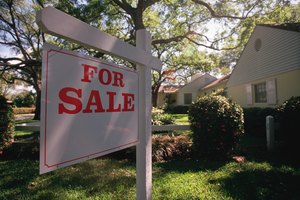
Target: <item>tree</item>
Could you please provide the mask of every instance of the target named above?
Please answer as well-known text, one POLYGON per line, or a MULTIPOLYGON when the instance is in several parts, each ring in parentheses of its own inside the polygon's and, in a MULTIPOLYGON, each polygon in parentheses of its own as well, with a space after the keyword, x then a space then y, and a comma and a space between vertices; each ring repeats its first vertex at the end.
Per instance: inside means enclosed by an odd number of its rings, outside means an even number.
MULTIPOLYGON (((210 4, 210 1, 190 0, 98 0, 75 1, 62 0, 55 3, 50 0, 39 0, 35 2, 11 0, 0 0, 0 44, 10 48, 21 55, 21 57, 0 58, 0 73, 9 71, 12 75, 10 79, 6 79, 7 83, 16 80, 22 80, 33 86, 37 92, 36 111, 36 118, 39 118, 41 65, 41 45, 45 41, 74 50, 78 49, 94 56, 106 59, 115 59, 93 50, 87 49, 61 39, 44 35, 34 23, 35 11, 47 5, 51 5, 75 17, 130 43, 135 45, 135 31, 145 28, 151 32, 152 38, 152 50, 154 55, 161 59, 164 65, 162 71, 154 74, 153 97, 157 95, 159 86, 168 79, 170 70, 177 72, 188 71, 192 74, 200 71, 205 72, 215 69, 220 65, 223 69, 227 60, 220 59, 220 53, 207 53, 203 49, 220 50, 232 50, 239 49, 235 52, 240 52, 241 47, 249 36, 250 28, 246 25, 259 17, 269 15, 276 7, 289 5, 284 0, 270 0, 264 1, 258 0, 216 1, 210 4), (208 25, 214 22, 224 25, 213 37, 209 37, 208 25)), ((229 55, 228 58, 235 57, 229 55)))
POLYGON ((224 68, 225 60, 216 59, 218 53, 209 55, 203 59, 201 51, 201 47, 208 48, 214 50, 232 50, 236 49, 240 52, 241 47, 249 37, 249 29, 244 25, 243 21, 248 20, 250 21, 258 16, 268 15, 278 6, 287 5, 282 1, 272 1, 274 0, 264 1, 257 0, 249 1, 242 0, 234 1, 215 1, 215 3, 209 3, 209 1, 193 0, 192 1, 184 0, 179 1, 175 0, 141 0, 135 1, 111 0, 114 4, 110 5, 114 11, 114 17, 119 19, 127 26, 121 25, 123 31, 127 28, 127 33, 133 33, 127 39, 133 38, 135 30, 146 28, 151 32, 153 39, 152 43, 153 47, 153 53, 157 55, 164 63, 164 67, 161 73, 155 72, 153 76, 154 79, 152 89, 153 101, 154 107, 156 104, 156 99, 159 87, 168 77, 167 73, 171 70, 180 72, 189 70, 190 72, 195 73, 200 71, 205 72, 209 71, 217 67, 224 68), (216 21, 223 24, 227 28, 220 31, 212 38, 208 37, 207 25, 213 21, 216 21), (190 46, 193 53, 185 47, 190 46))
POLYGON ((36 104, 35 119, 39 119, 40 115, 40 102, 41 86, 40 82, 41 78, 41 46, 45 39, 43 34, 35 24, 35 12, 38 8, 35 4, 31 4, 27 1, 1 0, 0 3, 0 44, 10 48, 17 56, 12 56, 7 58, 3 57, 0 57, 0 75, 1 79, 8 83, 12 84, 17 80, 23 81, 34 88, 36 92, 36 104), (4 74, 9 74, 9 76, 4 76, 4 74))
MULTIPOLYGON (((233 67, 238 59, 242 50, 248 41, 248 40, 254 29, 257 24, 273 24, 280 25, 278 24, 300 23, 300 3, 292 4, 288 1, 286 1, 282 4, 277 4, 272 11, 264 15, 255 15, 251 18, 248 18, 240 22, 239 28, 236 31, 238 36, 236 40, 241 44, 236 48, 229 51, 222 52, 222 56, 221 63, 228 66, 230 65, 233 67)), ((230 48, 233 44, 229 41, 225 42, 225 46, 230 48)))
MULTIPOLYGON (((36 2, 32 1, 4 0, 0 0, 0 44, 11 49, 12 55, 5 57, 0 57, 0 79, 8 84, 13 84, 17 81, 23 81, 30 86, 32 86, 36 92, 36 98, 35 107, 36 107, 34 119, 40 119, 41 80, 41 69, 42 61, 41 63, 42 46, 45 41, 74 50, 80 48, 80 46, 71 43, 67 43, 62 39, 46 36, 41 32, 35 22, 35 13, 46 5, 56 6, 62 9, 71 10, 73 15, 77 15, 77 17, 84 21, 90 20, 96 16, 95 9, 99 12, 99 7, 94 6, 93 2, 90 2, 89 6, 83 7, 77 6, 76 1, 70 1, 64 0, 60 1, 56 4, 52 3, 56 1, 37 0, 36 2), (81 13, 89 13, 89 15, 81 15, 81 13)), ((97 56, 97 52, 93 55, 97 56)))
POLYGON ((9 93, 9 91, 13 86, 12 84, 8 84, 4 81, 1 79, 0 80, 0 95, 4 96, 6 99, 9 93))

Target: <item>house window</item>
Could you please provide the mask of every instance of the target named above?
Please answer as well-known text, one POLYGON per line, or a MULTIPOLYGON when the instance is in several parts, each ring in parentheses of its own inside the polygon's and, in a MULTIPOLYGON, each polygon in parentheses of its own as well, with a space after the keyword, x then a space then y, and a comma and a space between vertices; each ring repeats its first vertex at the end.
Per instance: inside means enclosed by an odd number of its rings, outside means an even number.
POLYGON ((267 102, 267 98, 266 83, 264 82, 265 83, 261 83, 254 85, 255 95, 255 102, 258 103, 265 103, 267 102))
POLYGON ((184 96, 184 104, 191 104, 192 102, 192 93, 185 93, 184 96))

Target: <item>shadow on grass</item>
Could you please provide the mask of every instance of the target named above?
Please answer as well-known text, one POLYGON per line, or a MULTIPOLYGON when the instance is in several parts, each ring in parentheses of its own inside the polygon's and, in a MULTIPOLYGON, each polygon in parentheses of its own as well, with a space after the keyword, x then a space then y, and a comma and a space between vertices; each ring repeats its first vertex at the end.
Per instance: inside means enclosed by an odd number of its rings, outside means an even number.
POLYGON ((299 199, 300 195, 300 187, 299 183, 300 175, 287 172, 283 172, 275 170, 271 170, 267 171, 263 170, 248 170, 246 171, 236 172, 225 178, 222 178, 211 180, 210 183, 215 184, 220 184, 222 192, 229 194, 232 198, 237 199, 243 199, 248 200, 257 199, 299 199))
POLYGON ((179 160, 163 163, 159 163, 155 164, 161 171, 161 173, 176 172, 180 173, 191 172, 198 172, 205 171, 210 170, 208 171, 213 171, 217 170, 227 164, 230 161, 204 160, 194 160, 190 159, 192 160, 179 160))
POLYGON ((11 197, 18 199, 73 199, 76 197, 77 199, 94 198, 103 195, 103 199, 113 197, 111 198, 121 199, 127 195, 129 195, 129 191, 135 189, 134 185, 136 181, 134 167, 127 163, 129 162, 111 160, 105 159, 107 160, 93 160, 62 169, 39 176, 38 173, 38 161, 14 160, 0 161, 0 186, 1 190, 0 195, 0 199, 11 199, 11 197))

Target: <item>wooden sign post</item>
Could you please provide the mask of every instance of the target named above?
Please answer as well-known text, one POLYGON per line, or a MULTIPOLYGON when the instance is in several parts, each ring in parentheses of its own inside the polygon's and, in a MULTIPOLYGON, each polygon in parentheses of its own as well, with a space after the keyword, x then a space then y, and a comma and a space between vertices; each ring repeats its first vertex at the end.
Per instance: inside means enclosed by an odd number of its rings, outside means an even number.
POLYGON ((136 198, 139 200, 150 200, 152 197, 152 163, 151 122, 151 69, 157 70, 161 70, 162 64, 160 60, 152 56, 150 51, 151 47, 151 38, 149 33, 145 30, 138 30, 136 38, 137 48, 97 29, 69 15, 51 7, 47 7, 37 13, 36 20, 37 23, 43 32, 69 40, 77 43, 89 48, 92 48, 137 64, 137 67, 139 79, 139 101, 138 117, 139 143, 137 146, 137 194, 136 198))

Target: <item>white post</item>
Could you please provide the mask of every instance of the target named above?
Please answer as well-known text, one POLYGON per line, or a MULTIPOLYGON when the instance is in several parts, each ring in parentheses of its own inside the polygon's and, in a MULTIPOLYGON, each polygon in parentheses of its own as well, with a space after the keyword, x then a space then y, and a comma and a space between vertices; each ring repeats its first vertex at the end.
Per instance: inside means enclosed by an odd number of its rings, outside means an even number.
MULTIPOLYGON (((137 185, 136 200, 152 200, 152 156, 151 117, 152 102, 151 93, 151 69, 149 66, 137 65, 137 69, 139 74, 139 142, 136 152, 137 154, 136 160, 137 174, 137 185)), ((147 52, 151 52, 151 40, 150 33, 144 29, 142 30, 138 30, 136 34, 136 46, 141 49, 145 50, 147 52)))
POLYGON ((273 116, 267 116, 266 119, 266 131, 267 147, 268 151, 273 151, 274 149, 274 120, 273 116))

